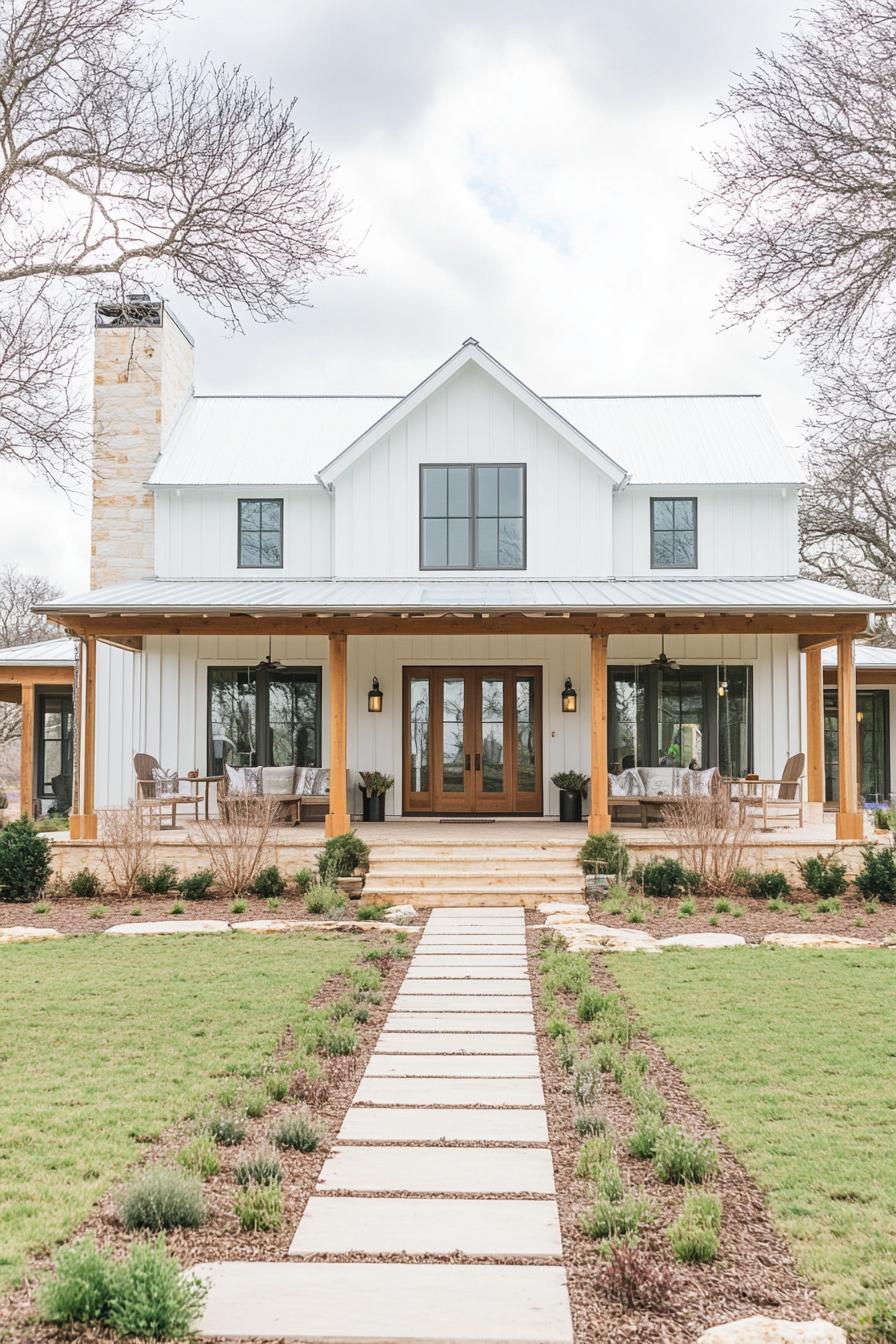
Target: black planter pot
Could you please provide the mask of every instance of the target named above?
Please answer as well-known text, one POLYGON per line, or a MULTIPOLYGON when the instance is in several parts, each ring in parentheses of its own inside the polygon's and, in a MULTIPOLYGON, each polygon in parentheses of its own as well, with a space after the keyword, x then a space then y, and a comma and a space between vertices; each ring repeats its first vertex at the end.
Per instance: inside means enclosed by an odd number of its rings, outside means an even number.
POLYGON ((366 822, 383 822, 385 818, 385 794, 380 794, 369 796, 362 791, 362 819, 366 822))
POLYGON ((559 817, 561 822, 582 822, 582 794, 577 791, 559 790, 559 797, 560 808, 559 817))

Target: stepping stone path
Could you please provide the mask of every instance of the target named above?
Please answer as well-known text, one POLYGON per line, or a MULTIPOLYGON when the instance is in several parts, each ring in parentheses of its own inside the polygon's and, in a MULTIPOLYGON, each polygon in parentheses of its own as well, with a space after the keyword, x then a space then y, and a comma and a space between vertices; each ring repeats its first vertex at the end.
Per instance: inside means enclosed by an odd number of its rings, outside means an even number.
POLYGON ((194 1267, 210 1287, 199 1333, 234 1338, 413 1344, 572 1344, 572 1326, 534 1025, 523 912, 517 908, 433 909, 403 984, 289 1247, 290 1262, 218 1262, 194 1267), (431 1263, 426 1260, 456 1254, 503 1263, 431 1263), (322 1261, 328 1255, 365 1257, 364 1261, 322 1261))

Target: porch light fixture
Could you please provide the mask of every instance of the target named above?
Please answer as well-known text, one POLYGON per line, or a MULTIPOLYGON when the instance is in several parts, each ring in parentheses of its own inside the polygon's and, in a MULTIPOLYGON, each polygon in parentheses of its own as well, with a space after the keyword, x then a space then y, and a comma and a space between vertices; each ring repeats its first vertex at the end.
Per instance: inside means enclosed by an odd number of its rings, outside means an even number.
POLYGON ((368 712, 375 713, 381 713, 383 705, 383 694, 380 688, 378 679, 375 675, 372 680, 372 685, 368 695, 368 712))
POLYGON ((861 711, 857 711, 856 716, 856 720, 858 724, 862 724, 864 717, 864 713, 861 711))
POLYGON ((562 712, 567 713, 575 713, 577 709, 577 693, 573 687, 571 679, 567 676, 561 696, 562 712))

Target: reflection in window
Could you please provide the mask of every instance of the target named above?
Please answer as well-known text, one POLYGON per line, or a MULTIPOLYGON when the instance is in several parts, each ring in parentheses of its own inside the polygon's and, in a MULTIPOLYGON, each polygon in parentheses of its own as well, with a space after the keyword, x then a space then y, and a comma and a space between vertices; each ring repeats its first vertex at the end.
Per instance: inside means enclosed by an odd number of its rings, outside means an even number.
POLYGON ((321 707, 321 676, 319 667, 286 669, 217 668, 208 669, 209 714, 209 773, 216 775, 224 774, 224 766, 321 765, 320 715, 321 707))
POLYGON ((501 677, 483 678, 481 685, 482 780, 483 792, 503 793, 504 788, 504 681, 501 677))
POLYGON ((516 678, 516 786, 517 794, 534 794, 537 788, 536 775, 536 743, 535 738, 536 724, 535 681, 533 677, 525 676, 516 678))
POLYGON ((209 668, 209 774, 223 776, 225 763, 237 767, 257 765, 256 708, 255 673, 253 669, 209 668))
POLYGON ((519 464, 460 465, 425 465, 421 467, 421 567, 428 569, 520 569, 525 567, 525 468, 519 464))
POLYGON ((283 500, 244 499, 239 501, 239 526, 238 531, 239 567, 262 568, 283 568, 283 500))
POLYGON ((320 764, 320 676, 319 669, 281 669, 265 674, 267 682, 267 723, 268 743, 265 764, 279 766, 288 765, 309 766, 320 764))
POLYGON ((651 567, 656 568, 697 568, 697 502, 695 498, 653 498, 651 502, 651 567))
POLYGON ((464 767, 464 724, 465 680, 461 677, 444 677, 442 697, 442 790, 447 793, 463 793, 465 788, 464 767))
POLYGON ((411 793, 428 793, 429 787, 430 698, 430 682, 428 678, 411 678, 410 683, 409 705, 410 725, 410 772, 411 778, 410 789, 411 793))
MULTIPOLYGON (((859 794, 862 802, 889 802, 891 785, 889 758, 889 691, 883 689, 857 690, 856 698, 857 718, 856 723, 859 794)), ((837 802, 839 798, 839 766, 838 711, 836 690, 825 690, 824 700, 825 799, 829 802, 837 802)))
POLYGON ((751 770, 752 742, 752 669, 748 666, 684 666, 670 670, 648 665, 609 668, 608 744, 610 769, 613 774, 634 766, 671 765, 702 768, 716 764, 723 775, 739 777, 751 770), (725 695, 718 694, 724 681, 725 695))

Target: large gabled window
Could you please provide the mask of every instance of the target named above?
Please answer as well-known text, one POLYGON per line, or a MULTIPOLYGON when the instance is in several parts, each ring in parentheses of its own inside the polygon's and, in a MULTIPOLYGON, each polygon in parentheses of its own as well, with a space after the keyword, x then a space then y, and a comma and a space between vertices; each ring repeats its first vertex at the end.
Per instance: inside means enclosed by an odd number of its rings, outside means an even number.
POLYGON ((238 567, 243 568, 283 568, 283 499, 239 499, 238 504, 238 567))
POLYGON ((526 564, 526 470, 523 464, 425 464, 420 469, 420 565, 422 569, 524 569, 526 564))
POLYGON ((651 498, 651 568, 697 568, 697 499, 693 497, 651 498))

